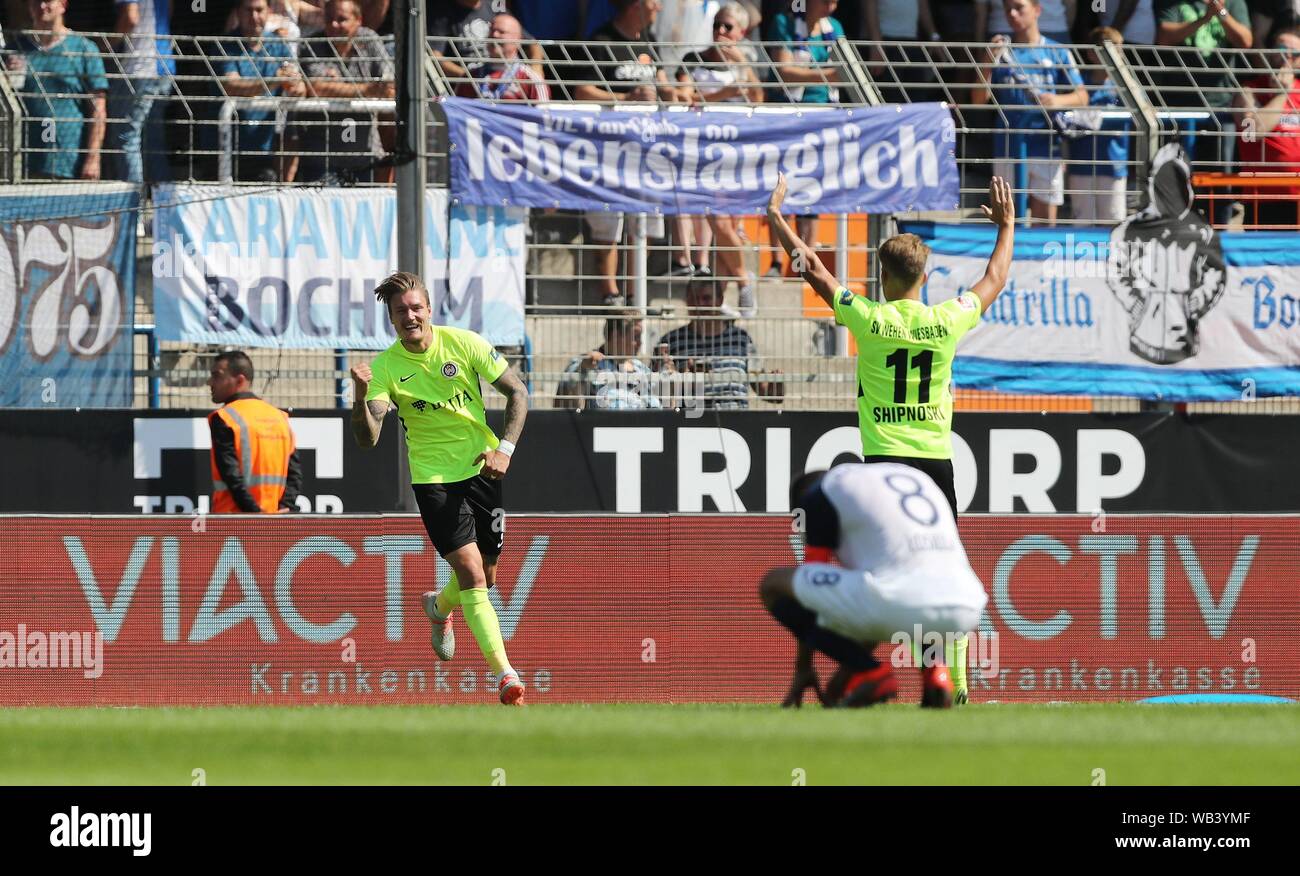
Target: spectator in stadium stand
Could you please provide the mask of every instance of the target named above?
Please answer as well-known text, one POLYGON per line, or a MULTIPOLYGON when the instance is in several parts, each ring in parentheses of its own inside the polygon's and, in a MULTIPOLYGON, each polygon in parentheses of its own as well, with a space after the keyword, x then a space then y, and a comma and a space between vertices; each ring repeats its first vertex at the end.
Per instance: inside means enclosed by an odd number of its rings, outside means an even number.
POLYGON ((108 115, 111 121, 108 141, 116 167, 115 178, 134 183, 167 181, 171 177, 165 138, 165 96, 171 92, 171 78, 176 72, 175 49, 170 38, 170 0, 115 0, 116 15, 115 32, 122 35, 118 57, 121 72, 110 84, 108 115))
POLYGON ((1274 37, 1283 31, 1300 26, 1300 0, 1254 0, 1249 4, 1254 46, 1274 45, 1274 37))
MULTIPOLYGON (((466 80, 466 70, 469 65, 488 57, 489 39, 494 17, 498 11, 491 0, 444 0, 436 7, 431 4, 428 9, 427 36, 432 37, 431 48, 445 76, 453 80, 466 80)), ((524 54, 541 78, 543 53, 531 34, 525 30, 520 34, 524 44, 524 54)))
MULTIPOLYGON (((267 0, 268 12, 263 27, 263 34, 268 37, 277 37, 285 41, 296 57, 298 49, 298 41, 303 33, 318 31, 323 28, 324 20, 323 0, 267 0)), ((241 3, 237 0, 227 20, 226 29, 230 32, 240 28, 239 18, 241 3)), ((369 8, 370 4, 365 4, 365 8, 369 8)), ((363 15, 363 23, 367 22, 363 15)))
POLYGON ((502 13, 494 17, 486 47, 487 59, 470 65, 466 71, 467 78, 456 86, 455 95, 462 97, 481 98, 502 101, 526 101, 533 103, 550 101, 549 87, 542 76, 524 60, 521 51, 522 28, 518 20, 511 15, 502 13))
POLYGON ((520 21, 523 28, 540 40, 572 40, 577 37, 581 14, 580 3, 573 0, 558 2, 554 0, 513 0, 509 5, 512 12, 520 21))
MULTIPOLYGON (((932 40, 938 39, 938 45, 930 49, 930 57, 934 60, 937 77, 949 90, 937 99, 962 101, 977 78, 976 65, 969 63, 971 57, 978 57, 979 50, 966 45, 951 45, 957 43, 986 42, 984 8, 975 0, 930 0, 931 17, 937 33, 930 36, 932 40)), ((976 113, 967 124, 971 127, 982 128, 985 124, 973 121, 980 114, 976 113)), ((958 138, 964 141, 967 134, 959 131, 958 138)))
POLYGON ((660 59, 669 71, 676 70, 686 54, 699 48, 709 46, 714 39, 713 24, 717 14, 726 0, 660 0, 661 7, 654 26, 653 32, 660 59))
POLYGON ((748 332, 734 324, 723 312, 724 285, 719 279, 691 279, 688 285, 687 304, 690 322, 665 334, 659 342, 657 366, 661 377, 680 375, 694 385, 694 396, 702 397, 705 410, 743 410, 749 408, 748 391, 751 386, 759 397, 771 403, 780 404, 783 400, 784 385, 780 370, 760 371, 756 347, 748 332), (758 380, 765 375, 771 379, 758 380))
POLYGON ((581 19, 579 31, 582 37, 588 38, 618 14, 618 0, 578 0, 581 19))
MULTIPOLYGON (((595 32, 586 48, 590 53, 591 64, 585 57, 571 55, 574 62, 569 74, 572 81, 582 83, 569 87, 573 99, 581 101, 648 103, 659 100, 668 104, 685 99, 671 83, 659 62, 657 50, 646 38, 646 32, 653 24, 660 7, 660 0, 617 0, 617 16, 595 32)), ((598 260, 600 291, 604 304, 622 306, 625 302, 620 290, 617 275, 619 258, 618 243, 623 237, 625 222, 622 214, 590 210, 585 217, 593 241, 600 245, 598 260)), ((664 237, 664 224, 662 215, 652 215, 645 220, 647 237, 659 239, 664 237)))
MULTIPOLYGON (((701 51, 686 54, 676 75, 682 91, 693 103, 761 103, 763 99, 762 85, 737 44, 748 28, 748 10, 739 2, 729 2, 715 14, 713 25, 713 45, 701 51)), ((716 236, 718 275, 732 278, 738 283, 740 314, 748 319, 757 313, 754 275, 745 266, 743 254, 744 240, 737 217, 715 214, 708 217, 678 217, 678 235, 684 241, 692 231, 702 265, 692 263, 688 246, 686 263, 679 261, 674 274, 710 273, 707 266, 710 239, 716 236)))
MULTIPOLYGON (((1179 52, 1177 60, 1165 57, 1166 66, 1189 67, 1207 72, 1192 72, 1190 84, 1185 73, 1176 76, 1164 98, 1168 104, 1210 109, 1214 111, 1214 123, 1201 123, 1202 136, 1196 136, 1192 156, 1194 172, 1232 173, 1235 156, 1237 118, 1231 108, 1237 93, 1237 80, 1232 71, 1224 68, 1225 59, 1219 49, 1250 49, 1254 43, 1246 0, 1171 0, 1159 10, 1158 45, 1188 47, 1197 50, 1179 52)), ((1213 222, 1226 223, 1233 207, 1225 198, 1215 202, 1213 222)))
MULTIPOLYGON (((390 12, 394 0, 361 0, 361 4, 363 25, 381 34, 392 34, 391 28, 385 29, 385 23, 391 22, 390 12)), ((437 4, 433 2, 426 7, 426 13, 430 7, 437 4)))
POLYGON ((11 71, 27 73, 20 90, 25 116, 25 176, 29 178, 98 180, 101 175, 101 150, 106 128, 106 92, 109 86, 99 51, 84 37, 69 30, 64 23, 66 0, 28 0, 32 33, 19 35, 7 64, 11 71))
MULTIPOLYGON (((1114 224, 1125 218, 1128 148, 1131 119, 1098 119, 1099 129, 1070 140, 1068 146, 1071 161, 1068 174, 1072 217, 1077 220, 1114 224)), ((1125 106, 1095 50, 1089 49, 1085 55, 1087 70, 1085 74, 1089 87, 1089 106, 1097 111, 1125 106)), ((1088 40, 1099 47, 1107 40, 1117 45, 1123 44, 1123 37, 1115 28, 1099 27, 1089 33, 1088 40)))
MULTIPOLYGON (((984 35, 980 34, 978 40, 976 30, 977 18, 980 14, 980 8, 977 0, 930 0, 931 17, 937 32, 943 42, 963 42, 984 41, 984 35)), ((964 50, 953 49, 953 58, 958 59, 964 56, 964 50)))
POLYGON ((759 44, 762 39, 762 13, 758 5, 750 0, 741 0, 741 5, 745 8, 748 18, 748 26, 744 34, 740 39, 737 44, 745 58, 746 62, 755 68, 760 80, 765 80, 767 76, 766 70, 757 69, 761 65, 766 66, 769 61, 765 49, 759 44))
POLYGON ((628 308, 610 313, 606 318, 603 331, 604 343, 584 356, 573 358, 565 369, 556 392, 554 407, 572 409, 627 410, 660 409, 663 405, 653 389, 657 379, 649 366, 637 358, 644 330, 644 321, 639 310, 628 308))
MULTIPOLYGON (((939 99, 933 86, 924 86, 934 81, 934 67, 924 46, 872 46, 868 52, 869 71, 881 86, 881 95, 887 103, 913 103, 939 99)), ((939 38, 928 0, 865 0, 861 38, 874 43, 903 41, 914 42, 920 38, 935 40, 939 38)))
MULTIPOLYGON (((1276 69, 1273 73, 1260 76, 1245 83, 1245 89, 1236 104, 1246 110, 1254 136, 1248 139, 1243 137, 1240 146, 1241 171, 1255 173, 1286 173, 1300 175, 1300 78, 1295 74, 1300 65, 1300 26, 1276 34, 1271 46, 1280 53, 1268 55, 1276 69)), ((1258 198, 1259 224, 1294 226, 1297 222, 1297 204, 1300 200, 1300 179, 1298 185, 1290 188, 1244 189, 1258 198)))
MULTIPOLYGON (((266 26, 270 16, 269 0, 240 0, 236 11, 239 28, 219 44, 214 66, 225 94, 232 97, 257 97, 269 95, 304 97, 306 89, 288 42, 274 35, 268 36, 266 26)), ((274 109, 241 109, 235 135, 235 178, 241 181, 276 182, 283 168, 278 164, 282 159, 276 148, 276 113, 274 109)))
POLYGON ((1016 166, 1022 144, 1027 162, 1027 186, 1032 217, 1055 225, 1058 206, 1064 203, 1064 164, 1059 136, 1053 131, 1052 113, 1087 106, 1089 97, 1069 49, 1039 32, 1038 23, 1042 11, 1038 0, 1004 0, 1012 31, 1011 42, 1002 34, 995 35, 980 70, 980 81, 972 91, 972 104, 994 103, 1002 105, 999 117, 1006 131, 994 134, 994 174, 1016 185, 1016 166))
POLYGON ((287 414, 262 400, 250 390, 255 370, 247 354, 238 350, 219 353, 212 365, 208 382, 213 402, 222 406, 208 416, 211 438, 211 466, 213 486, 212 513, 292 513, 302 485, 302 467, 287 414))
MULTIPOLYGON (((1067 4, 1066 0, 1040 0, 1041 16, 1039 23, 1039 30, 1043 36, 1063 44, 1072 43, 1071 32, 1078 2, 1067 4)), ((976 0, 978 5, 976 23, 976 39, 981 42, 1000 34, 1011 38, 1016 27, 1010 19, 1008 6, 1006 0, 976 0)), ((1106 6, 1117 6, 1129 2, 1129 0, 1107 0, 1106 6)))
MULTIPOLYGON (((778 76, 785 84, 784 90, 789 100, 799 103, 820 104, 839 103, 839 91, 832 83, 845 82, 845 76, 839 65, 831 62, 833 41, 846 36, 843 27, 832 15, 838 5, 838 0, 806 0, 804 13, 784 11, 772 17, 767 39, 783 45, 769 48, 778 76)), ((798 234, 815 246, 817 215, 798 216, 796 221, 798 234)), ((779 253, 766 275, 779 277, 782 272, 779 253)))
MULTIPOLYGON (((307 94, 312 97, 358 99, 392 99, 395 93, 393 64, 379 35, 361 24, 361 9, 356 0, 328 0, 325 7, 325 32, 307 40, 302 47, 302 64, 305 72, 307 94)), ((288 160, 284 180, 306 182, 331 181, 341 175, 363 183, 377 179, 372 168, 383 149, 379 141, 379 121, 375 113, 355 111, 350 114, 337 112, 330 114, 300 114, 292 119, 285 136, 293 153, 288 160)))
POLYGON ((1115 28, 1122 36, 1124 43, 1133 46, 1148 46, 1155 45, 1157 31, 1154 7, 1155 0, 1110 0, 1098 14, 1098 19, 1101 26, 1115 28))

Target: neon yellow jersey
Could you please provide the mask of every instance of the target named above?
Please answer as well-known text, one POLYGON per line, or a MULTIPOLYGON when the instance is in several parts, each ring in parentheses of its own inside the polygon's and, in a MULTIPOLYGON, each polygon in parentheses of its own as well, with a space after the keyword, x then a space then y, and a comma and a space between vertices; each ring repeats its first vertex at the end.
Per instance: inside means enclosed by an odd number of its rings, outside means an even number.
POLYGON ((913 298, 875 303, 842 287, 837 291, 833 304, 836 323, 847 327, 857 341, 858 411, 864 454, 946 459, 951 457, 952 396, 950 387, 951 367, 958 340, 979 322, 981 303, 972 291, 930 307, 913 298))
POLYGON ((495 348, 476 333, 458 328, 434 326, 432 344, 424 353, 410 354, 399 341, 378 355, 371 364, 373 375, 364 401, 380 400, 395 405, 405 432, 412 484, 456 483, 474 477, 482 466, 474 461, 485 449, 495 449, 500 441, 486 424, 480 377, 492 384, 507 370, 507 362, 495 348))

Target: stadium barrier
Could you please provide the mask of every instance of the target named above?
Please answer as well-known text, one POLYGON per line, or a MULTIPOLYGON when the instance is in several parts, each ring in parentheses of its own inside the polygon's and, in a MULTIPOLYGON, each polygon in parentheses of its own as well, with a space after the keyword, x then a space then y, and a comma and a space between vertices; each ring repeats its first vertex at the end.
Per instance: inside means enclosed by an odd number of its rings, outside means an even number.
MULTIPOLYGON (((1015 61, 983 44, 834 41, 819 73, 840 107, 943 100, 952 111, 962 207, 944 220, 977 222, 996 137, 1010 138, 1013 165, 1024 198, 1046 193, 1027 171, 1033 162, 1024 141, 1044 132, 1069 148, 1071 166, 1091 171, 1126 169, 1126 207, 1132 210, 1142 192, 1146 160, 1163 137, 1182 139, 1200 173, 1236 170, 1236 148, 1266 138, 1257 107, 1243 96, 1265 94, 1284 52, 1120 46, 1070 46, 1090 99, 1113 84, 1117 97, 1097 114, 1058 119, 1039 107, 1016 77, 995 79, 985 90, 974 71, 989 60, 1014 71, 1015 61), (1123 159, 1102 153, 1105 137, 1089 135, 1096 123, 1129 143, 1123 159)), ((230 49, 227 38, 176 36, 172 44, 176 73, 168 74, 165 107, 171 173, 179 181, 203 181, 230 177, 244 154, 236 131, 270 127, 281 138, 291 118, 303 132, 370 125, 379 136, 365 157, 375 175, 344 174, 326 180, 364 185, 384 180, 393 160, 385 100, 328 105, 332 112, 309 120, 290 110, 325 106, 288 97, 235 96, 221 86, 221 62, 230 49)), ((528 329, 512 360, 528 371, 542 406, 550 406, 562 369, 600 329, 597 258, 608 246, 592 239, 579 214, 536 211, 530 219, 527 289, 528 329)), ((760 317, 745 322, 763 353, 788 375, 785 408, 826 409, 840 405, 839 384, 852 379, 852 349, 803 291, 801 306, 791 306, 780 278, 759 279, 760 317)), ((155 339, 148 270, 137 285, 133 406, 202 406, 206 359, 215 347, 155 339)), ((345 350, 277 350, 273 401, 286 406, 347 405, 347 367, 360 357, 345 350)), ((648 313, 680 312, 684 281, 661 276, 683 252, 684 242, 669 222, 668 237, 647 241, 632 231, 614 245, 623 261, 615 278, 624 288, 645 287, 648 313)), ((837 275, 867 294, 875 293, 874 245, 892 224, 859 215, 825 216, 816 235, 837 275)), ((11 137, 15 179, 27 159, 52 149, 38 137, 43 118, 25 114, 46 99, 63 98, 17 68, 0 78, 0 137, 11 137)), ((607 91, 618 59, 604 56, 591 42, 542 42, 539 69, 554 101, 572 99, 583 85, 607 91)), ((1014 395, 983 388, 963 391, 958 403, 984 410, 1138 410, 1145 402, 1123 393, 1076 396, 1014 395)), ((790 84, 778 43, 745 43, 744 49, 765 106, 802 112, 801 87, 790 84)), ((773 246, 760 219, 743 217, 731 242, 714 240, 707 257, 714 262, 739 260, 757 278, 775 267, 773 246)), ((451 94, 475 84, 466 70, 486 53, 490 41, 451 41, 446 58, 425 63, 433 95, 451 94)), ((689 68, 683 57, 696 46, 661 42, 652 64, 672 85, 647 106, 690 106, 689 68)), ((1238 402, 1191 402, 1194 410, 1278 412, 1294 410, 1294 399, 1272 397, 1246 408, 1238 402)), ((113 88, 126 85, 120 58, 108 47, 110 34, 88 34, 113 88)), ((317 144, 280 145, 279 153, 291 158, 332 160, 336 139, 330 134, 317 144)), ((445 138, 430 126, 431 181, 443 180, 447 161, 445 138)), ((755 107, 751 96, 732 106, 698 99, 695 105, 747 113, 755 107)), ((305 39, 290 42, 298 71, 316 43, 305 39)), ((368 92, 383 93, 383 71, 357 80, 368 92)), ((91 182, 65 181, 49 190, 94 192, 91 182)), ((250 192, 286 184, 263 180, 245 185, 250 192)), ((143 222, 141 250, 146 261, 151 227, 143 222)), ((1091 221, 1063 213, 1058 223, 1087 225, 1091 221)), ((280 81, 258 72, 255 77, 268 91, 280 81)), ((1067 178, 1066 197, 1087 192, 1067 178)), ((1252 193, 1237 191, 1231 195, 1251 208, 1252 193)), ((12 38, 0 58, 14 57, 12 38)), ((248 151, 247 157, 266 159, 266 152, 248 151)))
MULTIPOLYGON (((1300 481, 1290 453, 1300 420, 1286 416, 1185 418, 1169 412, 1128 415, 968 414, 957 416, 952 437, 956 496, 960 512, 1031 513, 1300 513, 1300 481)), ((860 458, 861 437, 852 413, 703 412, 531 412, 504 487, 504 502, 510 513, 787 512, 789 486, 796 474, 860 458)), ((138 411, 0 411, 0 513, 205 513, 211 489, 209 430, 203 415, 138 411)), ((296 509, 303 512, 355 513, 416 511, 397 422, 383 428, 378 448, 361 450, 351 436, 350 414, 334 411, 295 411, 291 418, 302 462, 303 482, 296 509)), ((491 412, 487 425, 500 431, 500 414, 491 412)))
MULTIPOLYGON (((143 705, 493 702, 496 686, 462 621, 456 660, 439 665, 430 648, 418 595, 448 578, 415 516, 306 518, 0 516, 0 538, 14 546, 0 561, 0 694, 1 705, 143 705)), ((976 516, 960 523, 966 550, 990 597, 969 670, 974 701, 1121 701, 1177 693, 1300 695, 1300 595, 1295 516, 1109 516, 1101 527, 1091 517, 976 516)), ((789 681, 794 643, 758 604, 757 582, 769 568, 797 563, 800 541, 786 515, 512 516, 493 597, 511 659, 530 687, 530 702, 777 702, 789 681)), ((919 673, 900 666, 901 700, 917 701, 919 673)), ((877 656, 902 660, 908 648, 882 643, 877 656)))

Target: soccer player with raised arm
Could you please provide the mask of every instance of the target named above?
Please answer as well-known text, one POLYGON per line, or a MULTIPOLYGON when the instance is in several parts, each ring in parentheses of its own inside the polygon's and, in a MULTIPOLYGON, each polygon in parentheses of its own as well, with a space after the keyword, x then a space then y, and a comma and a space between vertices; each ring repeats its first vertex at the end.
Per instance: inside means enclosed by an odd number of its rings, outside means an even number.
POLYGON ((387 278, 374 292, 384 302, 399 339, 369 364, 357 364, 351 370, 355 390, 352 420, 354 437, 363 448, 377 445, 384 417, 395 408, 405 433, 414 494, 431 543, 453 570, 449 583, 440 591, 423 593, 422 605, 432 624, 432 645, 441 660, 451 660, 456 649, 451 614, 459 606, 492 672, 499 678, 499 700, 506 705, 523 705, 524 685, 508 661, 497 616, 486 591, 495 583, 497 563, 505 541, 502 484, 526 416, 528 391, 497 350, 477 333, 457 328, 433 326, 429 293, 419 277, 402 271, 387 278), (480 378, 507 397, 503 434, 500 439, 486 425, 480 378))
MULTIPOLYGON (((983 277, 963 294, 931 307, 920 301, 930 250, 915 234, 900 234, 879 245, 881 303, 859 296, 837 282, 811 248, 794 233, 780 212, 787 188, 782 174, 768 202, 768 219, 795 268, 833 310, 837 324, 847 327, 858 345, 857 401, 864 462, 891 462, 907 465, 926 473, 942 491, 956 519, 957 509, 951 455, 952 394, 949 383, 957 341, 979 321, 1005 285, 1012 259, 1015 215, 1011 186, 1001 177, 993 177, 983 214, 998 227, 997 239, 983 277)), ((967 701, 965 638, 948 657, 958 704, 967 701)))

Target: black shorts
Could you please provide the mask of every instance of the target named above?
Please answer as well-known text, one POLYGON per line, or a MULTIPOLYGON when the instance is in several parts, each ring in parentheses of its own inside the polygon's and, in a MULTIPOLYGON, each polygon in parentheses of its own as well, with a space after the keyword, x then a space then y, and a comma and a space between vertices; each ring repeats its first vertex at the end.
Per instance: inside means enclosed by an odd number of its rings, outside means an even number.
POLYGON ((874 463, 889 462, 908 466, 924 472, 934 481, 946 498, 951 508, 954 520, 958 518, 958 511, 955 493, 954 472, 951 459, 920 458, 878 455, 864 457, 863 463, 874 463))
POLYGON ((412 485, 422 519, 431 541, 440 556, 446 555, 468 544, 476 542, 484 560, 495 560, 503 550, 505 521, 501 482, 477 475, 467 480, 453 483, 412 485))

